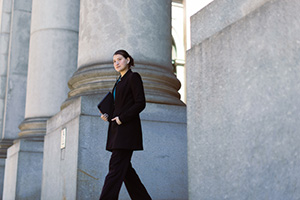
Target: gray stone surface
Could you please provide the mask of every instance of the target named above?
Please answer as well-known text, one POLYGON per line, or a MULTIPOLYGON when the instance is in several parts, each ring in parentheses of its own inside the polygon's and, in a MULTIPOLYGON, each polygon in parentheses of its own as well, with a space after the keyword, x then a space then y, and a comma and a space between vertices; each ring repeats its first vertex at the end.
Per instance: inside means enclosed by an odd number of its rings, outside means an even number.
MULTIPOLYGON (((7 128, 6 134, 13 133, 16 138, 19 132, 18 127, 24 118, 24 109, 25 111, 25 119, 21 125, 22 129, 20 134, 23 138, 43 136, 46 132, 42 125, 46 125, 46 119, 59 111, 61 103, 66 99, 68 90, 67 81, 76 69, 77 65, 78 30, 79 18, 79 1, 45 1, 34 0, 31 7, 31 1, 27 0, 13 0, 15 8, 13 15, 12 30, 16 32, 16 36, 11 36, 10 48, 16 48, 10 53, 9 60, 9 74, 11 74, 11 80, 7 77, 7 105, 11 105, 11 111, 6 108, 6 112, 12 118, 6 117, 5 125, 7 128), (24 43, 23 37, 27 36, 28 41, 30 32, 30 49, 28 54, 28 49, 20 48, 20 45, 24 43), (23 68, 23 62, 28 63, 28 78, 23 68), (25 98, 21 99, 17 95, 21 95, 26 93, 26 111, 25 108, 25 98), (13 127, 9 129, 8 119, 14 122, 13 127), (32 6, 32 21, 30 25, 30 17, 26 19, 26 14, 30 16, 32 6), (27 35, 22 28, 28 24, 27 35), (19 115, 21 115, 21 120, 15 125, 19 115), (19 101, 21 100, 23 111, 20 108, 19 101), (17 91, 14 97, 12 89, 17 91), (27 79, 27 91, 26 88, 26 77, 27 79), (11 69, 10 65, 16 67, 11 69), (31 24, 31 33, 29 30, 31 24), (29 61, 26 59, 29 55, 29 61), (17 114, 13 115, 16 110, 17 114)), ((42 174, 43 153, 34 151, 30 153, 23 152, 21 147, 19 152, 17 149, 15 154, 9 153, 6 164, 4 193, 5 199, 40 199, 42 174)), ((31 149, 39 148, 42 145, 43 150, 43 142, 31 142, 31 149)), ((19 144, 15 144, 10 148, 14 149, 19 144)), ((21 144, 26 141, 20 140, 21 144)))
POLYGON ((59 0, 45 1, 34 0, 32 6, 32 19, 30 45, 28 77, 25 118, 52 116, 60 110, 60 106, 67 97, 68 91, 68 87, 67 82, 77 67, 78 30, 79 20, 79 0, 68 0, 63 3, 59 0))
MULTIPOLYGON (((0 128, 1 132, 0 145, 1 152, 0 153, 1 158, 5 158, 7 148, 12 144, 12 140, 16 138, 19 131, 18 126, 23 119, 25 110, 26 82, 27 76, 28 55, 31 14, 31 0, 23 1, 19 0, 11 1, 4 0, 2 5, 1 20, 1 45, 0 49, 1 53, 0 62, 1 67, 0 78, 0 110, 1 120, 0 128)), ((1 183, 5 182, 4 179, 4 161, 2 168, 3 170, 0 176, 1 183)), ((13 184, 5 186, 7 187, 17 187, 13 184)), ((3 184, 1 184, 1 198, 2 194, 3 184)), ((11 162, 15 164, 15 160, 11 162)))
POLYGON ((80 21, 78 59, 78 68, 68 83, 71 90, 69 93, 69 99, 62 105, 62 109, 72 102, 73 98, 83 95, 106 94, 108 89, 110 90, 119 74, 114 70, 112 62, 113 53, 119 49, 124 49, 128 51, 135 61, 136 70, 140 73, 146 84, 144 84, 146 97, 147 102, 174 105, 184 105, 180 100, 180 95, 178 91, 181 85, 173 72, 173 67, 171 61, 172 38, 171 33, 171 0, 146 0, 142 1, 138 0, 124 1, 104 1, 92 0, 90 1, 83 1, 80 6, 80 21))
MULTIPOLYGON (((47 134, 45 138, 42 195, 42 199, 79 199, 97 199, 99 198, 104 179, 108 171, 108 165, 110 153, 105 150, 108 124, 100 119, 96 106, 102 96, 96 95, 95 96, 83 97, 79 98, 48 121, 47 126, 47 134), (66 149, 60 150, 60 132, 65 126, 67 129, 67 136, 66 149)), ((144 137, 144 146, 145 150, 142 152, 135 152, 132 161, 134 166, 143 182, 154 199, 187 199, 187 187, 186 120, 185 107, 153 104, 148 103, 146 108, 141 115, 144 137)), ((120 199, 130 199, 127 193, 123 188, 120 194, 120 199)))
POLYGON ((140 63, 157 65, 172 70, 170 61, 171 57, 171 0, 145 0, 141 1, 137 0, 125 1, 112 1, 106 2, 94 0, 92 1, 83 1, 81 7, 79 42, 78 66, 83 66, 98 63, 103 63, 107 64, 112 62, 112 54, 118 49, 126 48, 136 59, 136 61, 140 63))
POLYGON ((4 188, 3 191, 3 199, 8 200, 20 199, 24 199, 39 200, 41 195, 41 185, 42 179, 40 174, 42 173, 42 163, 41 161, 43 157, 43 142, 31 140, 19 140, 12 146, 8 149, 8 153, 5 166, 4 188), (17 167, 21 165, 23 167, 17 167))
POLYGON ((62 111, 60 115, 57 115, 50 119, 47 124, 47 133, 45 137, 44 147, 43 172, 42 192, 41 199, 47 200, 50 199, 76 199, 77 179, 78 148, 79 116, 81 110, 80 105, 80 101, 75 101, 72 105, 62 111), (61 139, 61 132, 62 128, 67 128, 66 139, 66 148, 62 151, 60 147, 61 139))
POLYGON ((7 73, 8 59, 8 54, 9 44, 10 32, 11 12, 11 0, 2 0, 0 3, 1 3, 0 18, 0 65, 0 116, 0 131, 2 136, 3 123, 5 106, 6 84, 7 73))
MULTIPOLYGON (((21 122, 23 120, 25 109, 26 80, 27 76, 28 54, 30 26, 31 10, 31 1, 23 1, 19 0, 11 1, 4 0, 2 5, 1 20, 1 58, 0 62, 1 66, 0 79, 0 103, 1 123, 0 127, 1 133, 0 145, 1 149, 1 157, 5 159, 7 148, 12 144, 11 141, 16 138, 19 130, 18 126, 21 122)), ((1 182, 1 198, 4 180, 4 173, 5 163, 3 162, 1 167, 3 170, 0 176, 1 182)), ((5 188, 16 187, 13 183, 5 188)))
POLYGON ((30 48, 36 51, 29 61, 29 71, 28 86, 26 104, 26 110, 25 117, 28 118, 43 116, 51 116, 58 112, 63 101, 67 98, 68 90, 67 84, 68 80, 72 75, 76 68, 77 44, 78 35, 74 32, 63 31, 59 30, 49 30, 47 31, 41 31, 36 33, 31 36, 31 44, 30 48))
POLYGON ((226 27, 232 24, 248 14, 258 8, 262 5, 271 0, 233 0, 235 1, 229 0, 213 0, 209 5, 205 7, 200 11, 191 17, 191 44, 192 46, 196 45, 204 40, 217 33, 226 27))
MULTIPOLYGON (((204 199, 229 199, 233 200, 254 199, 300 199, 300 193, 299 179, 300 175, 300 137, 299 132, 300 122, 300 57, 300 24, 299 17, 300 2, 296 0, 283 1, 279 0, 273 0, 266 3, 244 17, 205 40, 188 51, 187 60, 187 78, 188 88, 187 92, 188 150, 189 182, 189 199, 193 200, 204 199)), ((224 1, 216 1, 221 7, 224 1)), ((217 18, 220 13, 212 11, 217 18)))
POLYGON ((0 189, 1 187, 0 192, 0 199, 2 199, 3 193, 4 179, 5 163, 5 159, 2 159, 1 157, 0 162, 0 189))

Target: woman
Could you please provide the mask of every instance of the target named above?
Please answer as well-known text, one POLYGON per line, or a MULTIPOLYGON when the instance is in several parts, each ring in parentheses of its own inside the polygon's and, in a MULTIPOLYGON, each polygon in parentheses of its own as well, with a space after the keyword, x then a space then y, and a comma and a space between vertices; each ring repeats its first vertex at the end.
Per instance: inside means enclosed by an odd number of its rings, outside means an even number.
MULTIPOLYGON (((112 119, 109 123, 108 135, 107 139, 106 150, 111 151, 112 153, 109 164, 109 171, 105 179, 104 185, 101 193, 100 200, 117 200, 122 183, 124 181, 127 190, 132 200, 151 200, 151 198, 132 166, 130 161, 134 150, 143 150, 142 133, 141 124, 139 114, 145 107, 145 98, 142 80, 139 74, 131 71, 131 67, 134 66, 134 59, 124 50, 117 50, 113 56, 113 62, 115 70, 120 73, 120 76, 113 88, 112 93, 114 97, 115 106, 112 119)), ((108 121, 108 115, 104 113, 100 116, 104 121, 108 121)))

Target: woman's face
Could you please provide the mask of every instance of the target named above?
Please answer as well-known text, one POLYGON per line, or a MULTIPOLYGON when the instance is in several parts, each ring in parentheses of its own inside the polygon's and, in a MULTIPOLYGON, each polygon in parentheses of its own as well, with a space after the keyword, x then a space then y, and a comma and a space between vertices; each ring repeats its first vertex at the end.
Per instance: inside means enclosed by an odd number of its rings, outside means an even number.
POLYGON ((127 59, 122 56, 123 55, 117 54, 113 56, 113 62, 115 70, 120 73, 125 72, 128 70, 128 64, 130 60, 128 57, 127 59))

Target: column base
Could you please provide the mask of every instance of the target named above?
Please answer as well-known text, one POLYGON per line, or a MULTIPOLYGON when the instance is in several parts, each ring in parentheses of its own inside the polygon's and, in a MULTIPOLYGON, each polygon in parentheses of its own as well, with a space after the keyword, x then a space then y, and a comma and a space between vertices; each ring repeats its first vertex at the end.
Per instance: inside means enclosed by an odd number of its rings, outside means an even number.
POLYGON ((9 139, 4 139, 0 141, 0 158, 6 158, 7 156, 7 149, 13 144, 13 140, 9 139))
POLYGON ((43 155, 43 142, 34 140, 19 139, 8 149, 6 162, 5 165, 4 183, 3 194, 3 199, 24 199, 39 200, 41 192, 42 173, 43 155))
POLYGON ((5 163, 5 159, 1 158, 0 159, 0 199, 2 198, 3 194, 4 179, 5 163))
MULTIPOLYGON (((99 94, 101 95, 106 93, 111 90, 119 75, 113 68, 111 63, 100 63, 92 65, 81 67, 75 72, 71 78, 68 83, 70 90, 68 94, 68 99, 62 104, 61 109, 63 109, 69 105, 78 97, 83 96, 87 96, 99 94)), ((133 71, 139 72, 143 79, 146 99, 147 103, 155 103, 171 105, 175 105, 184 106, 184 103, 180 99, 180 95, 178 91, 181 85, 177 78, 171 71, 166 69, 166 67, 162 66, 153 65, 146 63, 138 63, 138 61, 133 69, 133 71)))
MULTIPOLYGON (((47 133, 45 137, 44 159, 42 193, 42 199, 98 199, 107 173, 110 153, 105 150, 108 123, 101 120, 96 105, 102 96, 83 96, 75 100, 71 104, 49 120, 47 124, 47 133), (64 138, 60 136, 63 129, 66 129, 65 147, 61 148, 60 144, 64 138)), ((186 109, 184 106, 174 106, 148 103, 141 115, 143 129, 144 147, 144 151, 134 153, 132 160, 133 166, 136 170, 145 186, 153 199, 187 199, 187 166, 186 109)), ((120 199, 128 199, 129 197, 123 186, 120 195, 120 199)))
POLYGON ((43 139, 43 138, 46 133, 46 124, 49 117, 38 117, 34 118, 27 118, 19 125, 19 129, 22 131, 19 134, 19 138, 41 138, 42 141, 43 139))

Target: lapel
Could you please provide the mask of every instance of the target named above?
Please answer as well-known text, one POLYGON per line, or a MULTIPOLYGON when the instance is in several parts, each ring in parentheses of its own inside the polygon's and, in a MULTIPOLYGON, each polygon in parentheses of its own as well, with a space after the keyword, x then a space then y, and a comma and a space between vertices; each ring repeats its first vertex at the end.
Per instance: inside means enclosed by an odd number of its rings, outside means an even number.
POLYGON ((112 93, 115 89, 116 90, 115 93, 115 98, 116 100, 119 94, 118 93, 118 87, 117 87, 120 83, 122 86, 125 82, 126 84, 126 82, 130 76, 130 74, 134 73, 131 71, 131 70, 130 68, 122 78, 120 75, 116 82, 113 88, 112 93), (119 78, 120 80, 118 83, 119 78))

